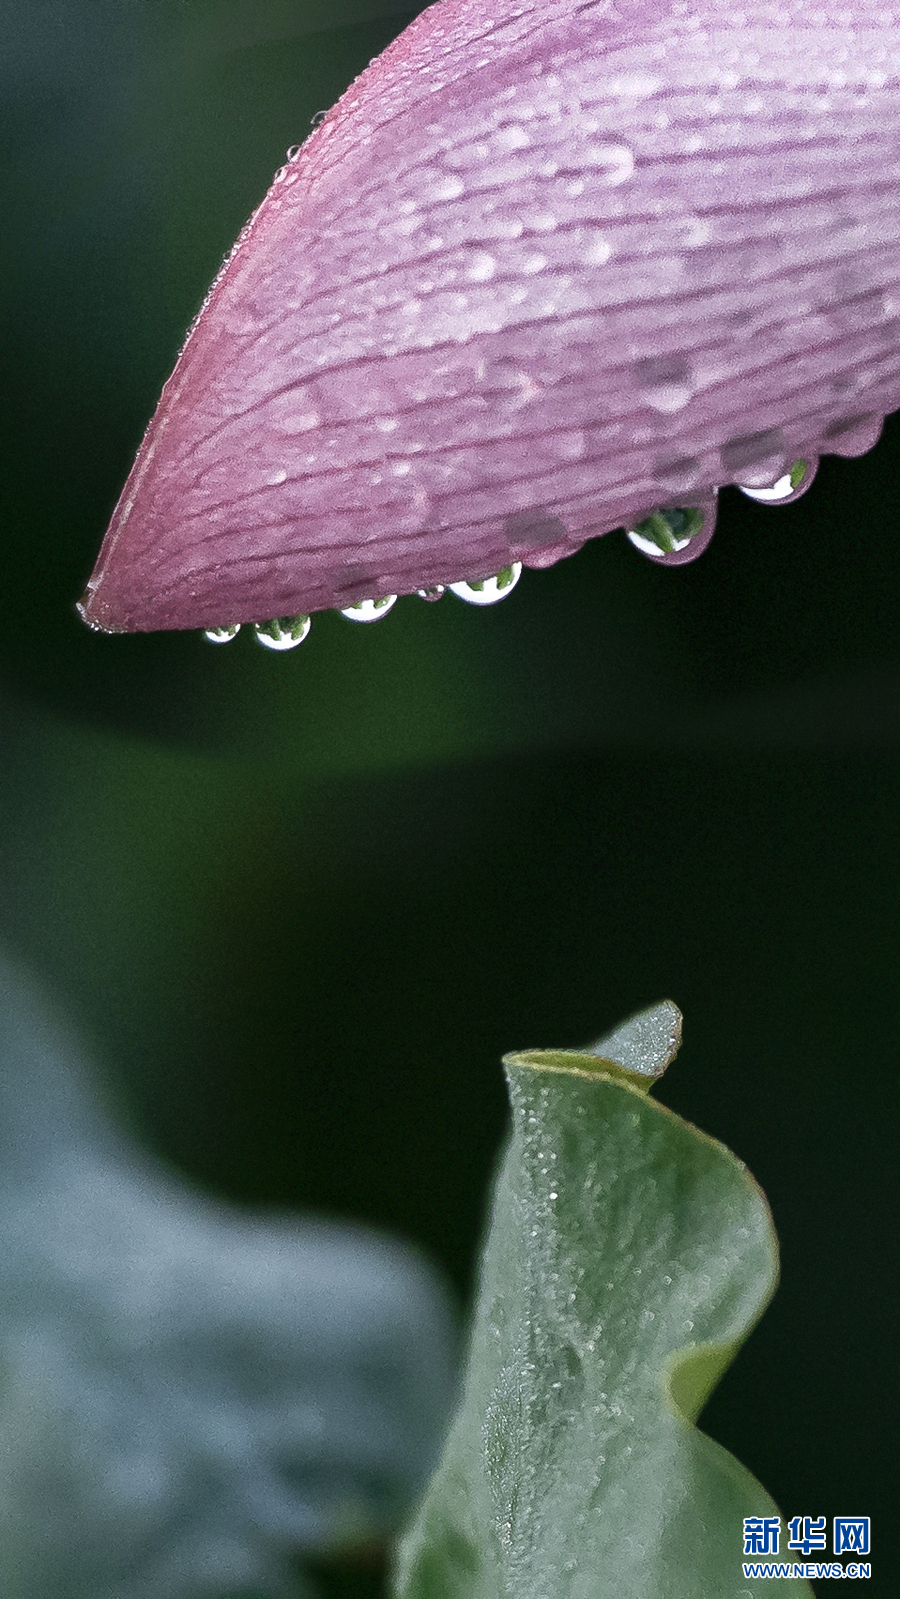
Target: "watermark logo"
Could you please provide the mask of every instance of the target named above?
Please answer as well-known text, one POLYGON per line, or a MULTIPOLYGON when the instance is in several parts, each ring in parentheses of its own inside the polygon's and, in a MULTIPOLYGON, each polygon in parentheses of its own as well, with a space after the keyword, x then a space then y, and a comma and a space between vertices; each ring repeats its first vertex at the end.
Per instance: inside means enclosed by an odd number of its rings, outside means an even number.
MULTIPOLYGON (((790 1561, 766 1560, 744 1561, 742 1568, 744 1579, 867 1579, 871 1577, 871 1562, 854 1559, 844 1563, 837 1561, 810 1561, 808 1556, 825 1554, 828 1542, 828 1522, 826 1516, 796 1515, 787 1522, 787 1550, 804 1559, 790 1561)), ((832 1551, 834 1555, 868 1555, 871 1544, 871 1517, 835 1516, 833 1520, 832 1551)), ((778 1556, 782 1524, 778 1517, 743 1517, 744 1555, 778 1556)))
POLYGON ((813 1552, 825 1551, 827 1547, 826 1519, 824 1515, 817 1518, 807 1516, 794 1516, 788 1524, 789 1537, 788 1548, 793 1551, 799 1551, 806 1557, 813 1552))
POLYGON ((745 1554, 775 1554, 779 1553, 780 1522, 778 1517, 744 1517, 743 1521, 745 1554))
POLYGON ((866 1555, 870 1552, 870 1517, 834 1517, 834 1554, 849 1552, 866 1555))

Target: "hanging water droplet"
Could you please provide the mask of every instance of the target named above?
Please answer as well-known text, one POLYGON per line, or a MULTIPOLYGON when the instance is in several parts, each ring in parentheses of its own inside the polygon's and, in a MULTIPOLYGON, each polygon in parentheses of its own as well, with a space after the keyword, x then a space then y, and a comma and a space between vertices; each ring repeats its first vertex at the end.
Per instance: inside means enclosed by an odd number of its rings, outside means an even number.
POLYGON ((310 630, 311 623, 309 615, 298 615, 293 617, 277 618, 253 625, 258 644, 272 650, 288 650, 294 648, 304 641, 310 630))
POLYGON ((716 526, 718 503, 718 491, 714 488, 704 488, 689 508, 667 508, 646 519, 628 532, 629 541, 658 564, 678 566, 690 563, 705 551, 712 538, 716 526), (671 541, 672 548, 664 552, 657 540, 661 537, 664 542, 671 541), (659 516, 663 519, 662 529, 656 520, 659 516), (692 526, 694 531, 687 535, 692 526))
POLYGON ((868 452, 877 443, 884 425, 884 417, 871 413, 840 418, 825 429, 823 440, 825 452, 847 457, 856 457, 868 452))
POLYGON ((730 438, 721 448, 720 455, 726 481, 741 481, 744 487, 766 487, 777 481, 789 468, 790 458, 781 429, 775 428, 730 438))
POLYGON ((434 602, 440 599, 446 591, 444 585, 434 585, 429 587, 421 588, 416 591, 418 597, 423 600, 430 602, 434 602))
POLYGON ((287 149, 286 154, 287 161, 291 162, 295 160, 302 146, 299 144, 293 144, 287 149))
POLYGON ((378 620, 387 615, 397 601, 397 595, 388 595, 380 598, 363 600, 352 606, 341 609, 340 614, 349 620, 364 623, 378 620))
POLYGON ((240 624, 234 624, 205 630, 202 635, 205 640, 214 644, 220 644, 229 642, 235 638, 240 630, 240 624))
POLYGON ((516 562, 499 571, 495 576, 482 579, 449 584, 450 591, 459 598, 469 603, 483 606, 495 603, 509 594, 518 582, 522 569, 521 562, 516 562))
POLYGON ((802 496, 810 486, 816 474, 818 463, 817 456, 794 461, 788 471, 777 479, 770 487, 758 488, 740 484, 736 485, 746 495, 754 500, 765 503, 786 504, 802 496))
POLYGON ((702 530, 704 519, 702 511, 695 507, 686 508, 678 507, 663 509, 653 513, 627 532, 627 537, 635 547, 652 558, 677 553, 685 549, 702 530))

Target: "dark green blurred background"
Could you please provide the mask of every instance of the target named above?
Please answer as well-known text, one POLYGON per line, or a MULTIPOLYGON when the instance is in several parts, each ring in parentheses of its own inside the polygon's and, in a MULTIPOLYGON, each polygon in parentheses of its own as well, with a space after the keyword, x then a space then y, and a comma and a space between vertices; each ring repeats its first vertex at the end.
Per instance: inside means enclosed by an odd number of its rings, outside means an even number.
POLYGON ((896 420, 862 461, 825 461, 810 494, 791 508, 765 508, 727 490, 710 552, 684 570, 655 568, 615 534, 547 573, 525 574, 513 598, 493 611, 407 600, 378 628, 318 616, 302 650, 280 658, 240 640, 217 650, 186 634, 114 639, 89 635, 73 611, 149 413, 209 279, 290 146, 412 15, 388 5, 300 0, 37 0, 0 8, 3 139, 2 205, 4 617, 0 645, 2 938, 51 980, 121 1083, 146 1136, 183 1171, 221 1195, 362 1216, 422 1242, 466 1291, 505 1110, 499 1055, 509 1048, 580 1044, 640 1005, 668 995, 686 1012, 686 1044, 659 1096, 737 1150, 767 1190, 783 1245, 783 1283, 773 1307, 706 1412, 706 1426, 761 1478, 788 1514, 872 1514, 874 1594, 893 1560, 888 1502, 896 1425, 895 1223, 900 903, 900 670, 896 420))

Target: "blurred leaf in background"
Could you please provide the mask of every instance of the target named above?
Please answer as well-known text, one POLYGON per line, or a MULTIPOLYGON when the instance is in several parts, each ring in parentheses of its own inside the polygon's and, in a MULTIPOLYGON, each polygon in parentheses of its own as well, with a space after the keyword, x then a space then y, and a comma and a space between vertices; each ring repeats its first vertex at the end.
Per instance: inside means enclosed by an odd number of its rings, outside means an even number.
POLYGON ((416 1254, 366 1230, 223 1206, 191 1193, 117 1133, 95 1096, 77 1045, 21 970, 0 959, 0 1585, 10 1599, 221 1599, 225 1594, 296 1595, 299 1554, 331 1555, 387 1540, 427 1480, 450 1409, 454 1353, 453 1320, 440 1282, 416 1254))

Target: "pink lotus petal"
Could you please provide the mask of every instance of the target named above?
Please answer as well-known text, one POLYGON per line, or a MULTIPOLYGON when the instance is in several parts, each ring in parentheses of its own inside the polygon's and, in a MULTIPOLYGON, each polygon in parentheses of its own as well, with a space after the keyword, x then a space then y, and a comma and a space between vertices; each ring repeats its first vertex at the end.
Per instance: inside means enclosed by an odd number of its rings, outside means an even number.
POLYGON ((900 399, 900 10, 873 0, 757 3, 740 12, 718 0, 610 5, 604 0, 444 0, 426 10, 359 79, 281 172, 220 273, 166 387, 114 516, 81 609, 89 624, 113 631, 205 627, 306 612, 491 574, 515 561, 543 567, 611 528, 634 525, 661 507, 705 503, 722 483, 773 484, 798 457, 859 453, 900 399))

